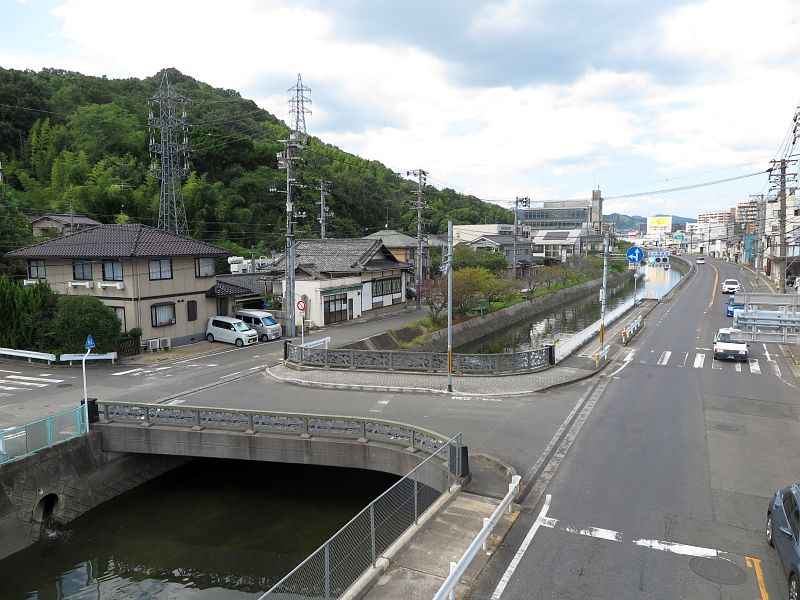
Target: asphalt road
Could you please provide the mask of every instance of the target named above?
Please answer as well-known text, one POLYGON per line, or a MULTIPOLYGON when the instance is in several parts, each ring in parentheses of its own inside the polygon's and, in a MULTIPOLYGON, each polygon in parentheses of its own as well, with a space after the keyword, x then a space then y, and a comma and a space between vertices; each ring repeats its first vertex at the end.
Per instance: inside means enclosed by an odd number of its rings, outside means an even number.
POLYGON ((475 598, 529 599, 614 598, 766 599, 787 596, 786 580, 762 533, 768 499, 774 490, 796 480, 796 450, 800 445, 800 430, 796 417, 800 394, 787 366, 775 349, 753 343, 751 364, 714 362, 709 351, 714 330, 731 324, 724 312, 725 297, 718 290, 726 277, 744 279, 736 266, 710 260, 671 302, 660 305, 650 316, 642 333, 630 344, 571 449, 542 498, 526 510, 482 576, 475 598), (518 551, 528 536, 529 544, 523 554, 518 551))

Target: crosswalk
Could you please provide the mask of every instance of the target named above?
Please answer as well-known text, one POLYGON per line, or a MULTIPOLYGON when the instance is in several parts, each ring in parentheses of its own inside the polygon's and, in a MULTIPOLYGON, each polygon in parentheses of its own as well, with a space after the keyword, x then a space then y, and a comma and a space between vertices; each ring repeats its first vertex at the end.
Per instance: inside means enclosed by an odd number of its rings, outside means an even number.
POLYGON ((21 392, 38 390, 53 385, 61 384, 65 382, 65 377, 61 375, 57 377, 49 373, 36 373, 35 376, 21 374, 24 372, 14 370, 0 369, 0 397, 9 397, 21 392))
POLYGON ((693 351, 677 351, 669 350, 644 352, 631 350, 620 358, 625 362, 630 362, 661 367, 686 368, 702 369, 709 368, 715 371, 732 371, 745 374, 760 375, 765 372, 781 377, 782 373, 777 362, 769 356, 765 358, 750 358, 746 361, 714 360, 711 349, 698 348, 693 351))
POLYGON ((151 377, 173 377, 173 370, 178 370, 178 368, 187 369, 199 369, 217 367, 219 363, 189 363, 182 364, 177 368, 170 366, 137 367, 117 372, 111 374, 111 376, 138 377, 150 378, 151 377))

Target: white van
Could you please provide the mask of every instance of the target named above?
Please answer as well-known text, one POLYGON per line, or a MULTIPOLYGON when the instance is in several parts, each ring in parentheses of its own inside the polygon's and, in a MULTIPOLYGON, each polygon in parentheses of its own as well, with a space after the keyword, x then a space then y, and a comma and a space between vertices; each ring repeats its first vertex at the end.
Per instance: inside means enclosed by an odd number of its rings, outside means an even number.
POLYGON ((264 342, 280 338, 282 335, 282 328, 272 314, 266 311, 253 309, 239 309, 234 312, 234 318, 240 319, 256 331, 259 335, 260 340, 264 342))
POLYGON ((234 344, 239 347, 258 343, 258 333, 248 325, 239 319, 225 316, 216 316, 209 318, 206 337, 209 342, 219 341, 234 344))

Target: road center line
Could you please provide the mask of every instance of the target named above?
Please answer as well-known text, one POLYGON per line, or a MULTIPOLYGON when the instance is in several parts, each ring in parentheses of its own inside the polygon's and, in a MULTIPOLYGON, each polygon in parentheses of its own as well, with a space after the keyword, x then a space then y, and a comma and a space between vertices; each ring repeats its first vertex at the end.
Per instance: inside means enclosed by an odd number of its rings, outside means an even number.
POLYGON ((538 530, 542 525, 546 518, 546 514, 551 502, 551 495, 546 495, 544 504, 536 520, 531 527, 520 547, 501 578, 491 597, 491 600, 499 600, 524 555, 538 530))

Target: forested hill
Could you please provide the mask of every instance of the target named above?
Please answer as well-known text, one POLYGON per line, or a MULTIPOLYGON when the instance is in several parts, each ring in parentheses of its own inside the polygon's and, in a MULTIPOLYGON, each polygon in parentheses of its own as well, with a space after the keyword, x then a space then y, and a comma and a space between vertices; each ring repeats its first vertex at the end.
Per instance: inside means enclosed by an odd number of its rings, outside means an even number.
MULTIPOLYGON (((161 72, 145 79, 112 80, 52 69, 37 72, 0 69, 0 159, 4 168, 5 196, 27 214, 74 209, 101 222, 136 222, 157 224, 160 185, 149 171, 148 99, 155 94, 161 81, 161 72)), ((249 249, 253 244, 259 252, 282 247, 286 196, 269 188, 285 189, 285 172, 278 169, 276 154, 290 131, 285 123, 234 91, 213 88, 173 69, 168 70, 173 89, 191 100, 186 113, 190 122, 191 172, 182 189, 190 230, 194 237, 249 249)), ((360 158, 311 137, 296 179, 305 187, 295 191, 297 213, 307 212, 306 219, 298 219, 297 236, 319 237, 317 186, 322 178, 332 183, 328 204, 335 215, 326 223, 329 237, 361 236, 384 227, 416 233, 416 211, 411 209, 416 184, 401 178, 379 162, 360 158)), ((457 224, 511 222, 511 211, 447 189, 426 188, 425 232, 445 233, 448 218, 457 224)), ((0 252, 9 250, 3 242, 0 252)))

